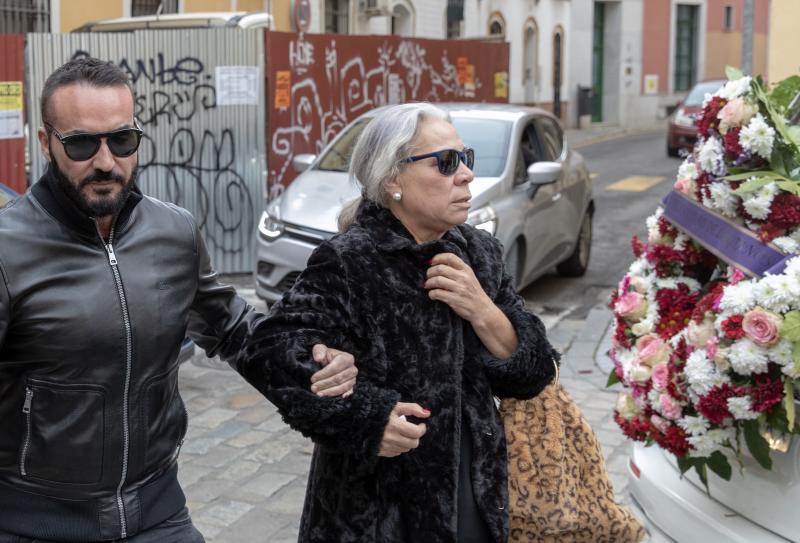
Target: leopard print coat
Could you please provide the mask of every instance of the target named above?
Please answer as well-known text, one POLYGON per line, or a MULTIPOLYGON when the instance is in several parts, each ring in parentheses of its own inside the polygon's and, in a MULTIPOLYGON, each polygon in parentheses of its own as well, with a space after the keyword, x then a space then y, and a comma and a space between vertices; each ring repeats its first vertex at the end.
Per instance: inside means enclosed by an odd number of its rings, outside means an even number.
POLYGON ((501 245, 489 234, 465 225, 453 228, 441 239, 419 245, 389 211, 375 204, 363 203, 353 226, 316 249, 292 290, 275 305, 243 360, 269 359, 271 364, 249 364, 237 369, 278 407, 286 422, 316 442, 300 529, 300 542, 448 543, 457 541, 456 501, 461 438, 473 440, 473 493, 494 542, 506 543, 508 534, 505 436, 493 396, 528 398, 538 393, 553 378, 556 353, 547 340, 542 322, 525 309, 504 271, 501 245), (497 360, 482 346, 471 327, 443 303, 431 301, 422 285, 430 258, 441 252, 455 253, 471 266, 485 291, 513 323, 520 343, 509 359, 497 360), (353 394, 346 398, 320 398, 309 392, 309 378, 317 367, 308 354, 318 341, 354 353, 360 373, 353 394), (426 422, 428 429, 417 450, 390 459, 376 456, 390 412, 397 401, 416 402, 433 412, 426 422), (461 436, 462 411, 471 435, 461 436))

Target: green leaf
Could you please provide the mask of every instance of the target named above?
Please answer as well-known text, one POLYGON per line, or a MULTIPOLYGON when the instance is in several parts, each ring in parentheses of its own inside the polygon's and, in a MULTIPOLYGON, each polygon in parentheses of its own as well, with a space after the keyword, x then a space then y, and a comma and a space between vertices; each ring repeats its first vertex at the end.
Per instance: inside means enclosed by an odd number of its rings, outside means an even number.
POLYGON ((789 106, 791 102, 800 90, 800 76, 796 75, 793 75, 777 83, 770 93, 769 96, 771 102, 782 108, 785 108, 789 106))
POLYGON ((753 179, 744 183, 733 192, 739 195, 744 194, 755 191, 772 182, 776 181, 776 177, 767 177, 766 176, 753 179))
POLYGON ((779 336, 795 343, 800 342, 800 311, 794 310, 785 314, 782 322, 779 328, 779 336))
MULTIPOLYGON (((794 390, 792 379, 786 379, 784 383, 784 407, 786 411, 787 420, 789 428, 793 428, 795 424, 795 413, 794 390)), ((795 346, 800 345, 800 344, 795 344, 795 346)))
POLYGON ((731 80, 731 81, 740 79, 744 76, 743 72, 739 69, 728 64, 725 68, 725 72, 727 79, 731 80))
POLYGON ((708 467, 716 474, 723 479, 727 481, 731 480, 732 468, 727 458, 721 451, 716 451, 710 455, 707 463, 708 467))
POLYGON ((694 468, 698 476, 705 487, 706 493, 710 495, 708 483, 707 467, 707 463, 703 458, 702 462, 695 462, 694 468))
POLYGON ((800 196, 800 183, 793 181, 786 181, 780 180, 782 181, 776 181, 776 185, 783 190, 800 196))
POLYGON ((766 170, 764 171, 749 171, 742 173, 731 175, 724 176, 723 179, 731 181, 740 181, 750 179, 752 176, 757 178, 767 176, 775 176, 775 172, 766 170))
POLYGON ((609 374, 608 379, 606 385, 606 387, 610 387, 620 382, 615 369, 612 369, 609 374))
POLYGON ((760 424, 758 420, 745 420, 743 424, 745 441, 752 456, 763 468, 770 470, 772 466, 772 461, 770 457, 770 450, 769 445, 765 438, 760 434, 760 424))
POLYGON ((800 342, 793 343, 793 356, 794 368, 796 372, 800 372, 800 342))
POLYGON ((694 466, 696 458, 686 457, 676 457, 677 462, 681 475, 685 474, 686 472, 694 466))

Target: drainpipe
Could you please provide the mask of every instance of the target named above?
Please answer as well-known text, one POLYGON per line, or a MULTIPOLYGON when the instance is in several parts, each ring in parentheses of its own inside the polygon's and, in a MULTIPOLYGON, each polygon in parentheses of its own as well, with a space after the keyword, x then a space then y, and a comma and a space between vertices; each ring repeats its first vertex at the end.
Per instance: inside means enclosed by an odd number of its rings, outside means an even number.
POLYGON ((742 42, 742 72, 746 75, 752 75, 753 63, 753 47, 754 25, 754 0, 744 0, 743 17, 742 42))

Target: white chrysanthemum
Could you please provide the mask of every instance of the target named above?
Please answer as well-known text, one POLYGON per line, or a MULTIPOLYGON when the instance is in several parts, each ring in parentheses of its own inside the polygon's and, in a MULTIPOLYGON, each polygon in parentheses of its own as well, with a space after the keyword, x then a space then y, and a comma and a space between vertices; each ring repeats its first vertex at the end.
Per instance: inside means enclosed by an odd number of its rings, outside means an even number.
POLYGON ((744 149, 760 156, 765 159, 769 160, 771 156, 775 135, 775 130, 767 124, 763 116, 759 113, 745 126, 742 129, 739 136, 739 142, 744 149))
POLYGON ((698 161, 699 165, 702 170, 713 174, 717 176, 725 175, 724 156, 724 148, 719 138, 712 136, 703 142, 698 153, 698 161))
POLYGON ((800 286, 795 279, 782 274, 780 275, 767 275, 762 279, 754 284, 754 296, 764 308, 775 313, 787 313, 791 308, 793 303, 797 302, 800 295, 800 286))
POLYGON ((636 354, 631 350, 620 348, 614 351, 614 355, 616 359, 620 364, 623 374, 623 376, 626 381, 629 380, 630 372, 634 362, 636 354))
POLYGON ((769 360, 766 349, 761 347, 746 337, 735 342, 731 345, 728 357, 732 367, 738 374, 745 376, 767 372, 767 365, 769 360))
POLYGON ((633 276, 637 276, 642 277, 649 274, 651 268, 645 257, 640 257, 633 262, 629 267, 629 274, 633 276))
POLYGON ((743 200, 744 207, 748 214, 755 219, 764 220, 769 216, 772 200, 759 197, 745 197, 743 200))
POLYGON ((784 270, 784 274, 788 276, 794 277, 800 280, 800 257, 796 257, 789 260, 784 270))
POLYGON ((735 195, 726 182, 713 182, 709 186, 712 208, 717 210, 726 217, 735 217, 738 212, 738 197, 735 195))
POLYGON ((738 420, 753 420, 758 418, 759 414, 752 410, 752 401, 750 396, 744 396, 740 397, 732 397, 727 399, 727 406, 734 418, 738 420))
POLYGON ((796 241, 793 237, 786 236, 783 236, 773 239, 773 243, 785 254, 795 254, 800 253, 800 242, 796 241))
POLYGON ((735 313, 744 313, 756 305, 756 299, 754 295, 754 286, 752 281, 742 281, 734 285, 729 285, 725 287, 720 303, 720 310, 735 313))
POLYGON ((719 428, 710 430, 704 435, 688 437, 687 440, 694 449, 690 456, 709 456, 714 452, 721 449, 725 446, 735 443, 735 430, 732 428, 726 428, 724 429, 719 428))
POLYGON ((679 232, 675 238, 673 242, 673 249, 678 250, 676 251, 681 251, 685 249, 687 244, 689 243, 691 238, 681 232, 679 232))
POLYGON ((751 76, 747 76, 736 80, 729 81, 721 88, 717 91, 716 95, 728 101, 735 99, 749 92, 751 83, 751 76))
POLYGON ((705 434, 708 430, 710 426, 709 422, 702 416, 685 416, 677 421, 678 426, 690 435, 697 436, 705 434))
POLYGON ((696 165, 691 158, 686 158, 679 168, 677 179, 685 179, 696 180, 699 176, 699 172, 696 165))
POLYGON ((708 393, 716 383, 716 371, 712 361, 709 360, 705 349, 697 349, 688 356, 685 368, 684 370, 690 387, 696 392, 701 395, 708 393))
POLYGON ((792 348, 793 350, 793 343, 785 339, 780 339, 777 343, 768 349, 768 356, 770 360, 782 366, 790 366, 794 364, 792 348))

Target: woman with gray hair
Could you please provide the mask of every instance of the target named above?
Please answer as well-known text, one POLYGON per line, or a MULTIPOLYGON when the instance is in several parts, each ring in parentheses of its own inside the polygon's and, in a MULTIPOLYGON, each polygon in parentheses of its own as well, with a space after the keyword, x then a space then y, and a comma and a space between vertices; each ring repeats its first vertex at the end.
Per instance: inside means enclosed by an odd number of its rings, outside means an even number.
MULTIPOLYGON (((276 404, 288 423, 316 442, 300 531, 300 542, 504 542, 508 537, 505 437, 493 396, 531 398, 552 380, 557 354, 547 341, 542 321, 526 310, 504 269, 500 243, 487 233, 464 224, 468 214, 474 155, 462 142, 446 113, 428 103, 390 106, 376 112, 355 146, 349 172, 363 186, 362 197, 341 214, 342 233, 318 247, 294 286, 272 310, 252 360, 264 355, 272 361, 269 389, 262 391, 276 404), (303 387, 315 369, 309 346, 319 342, 338 345, 354 354, 360 375, 352 395, 339 399, 319 398, 303 387)), ((253 383, 265 382, 253 366, 253 383)))

